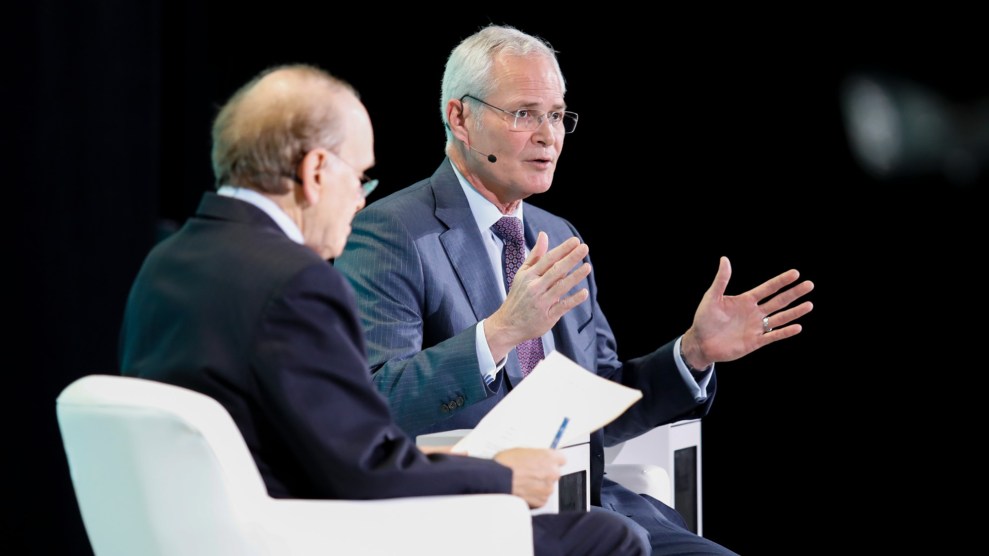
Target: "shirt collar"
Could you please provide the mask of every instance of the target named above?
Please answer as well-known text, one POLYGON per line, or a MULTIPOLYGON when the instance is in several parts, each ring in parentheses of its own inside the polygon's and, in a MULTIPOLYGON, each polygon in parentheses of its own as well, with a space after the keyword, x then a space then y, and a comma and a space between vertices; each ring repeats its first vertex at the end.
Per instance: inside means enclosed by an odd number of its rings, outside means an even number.
POLYGON ((525 204, 520 202, 514 214, 510 215, 504 215, 500 211, 493 203, 483 197, 462 175, 451 161, 451 165, 456 176, 465 194, 473 216, 479 229, 483 232, 488 231, 498 220, 504 216, 516 216, 521 222, 523 218, 523 205, 525 204))
POLYGON ((217 195, 238 199, 250 203, 263 211, 272 218, 282 231, 292 240, 300 244, 304 244, 303 234, 294 221, 273 201, 256 190, 232 185, 223 185, 217 191, 217 195))

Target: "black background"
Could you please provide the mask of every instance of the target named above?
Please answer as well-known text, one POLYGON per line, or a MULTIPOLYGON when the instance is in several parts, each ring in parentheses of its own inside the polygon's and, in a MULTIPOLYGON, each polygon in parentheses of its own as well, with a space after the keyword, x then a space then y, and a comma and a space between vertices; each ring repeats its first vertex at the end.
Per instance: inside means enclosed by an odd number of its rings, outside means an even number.
POLYGON ((530 200, 575 222, 591 249, 602 297, 624 358, 643 354, 684 331, 723 254, 734 264, 728 294, 740 293, 792 267, 817 284, 803 334, 719 367, 720 392, 703 430, 705 535, 742 553, 821 551, 859 536, 878 548, 927 534, 952 536, 953 507, 947 503, 966 467, 963 445, 949 439, 977 414, 978 341, 984 328, 981 295, 982 196, 987 174, 961 185, 934 173, 878 180, 855 163, 842 125, 839 96, 843 80, 859 71, 876 71, 910 80, 966 107, 989 98, 984 38, 975 14, 948 10, 883 13, 733 10, 652 8, 650 13, 620 6, 523 5, 502 11, 460 6, 400 12, 373 6, 356 8, 304 3, 132 2, 106 0, 77 3, 45 1, 6 7, 3 144, 8 192, 8 279, 14 317, 8 323, 3 494, 12 553, 89 554, 55 421, 54 399, 69 382, 88 373, 116 373, 117 332, 127 289, 159 230, 183 222, 211 184, 209 129, 214 112, 236 88, 266 66, 293 61, 316 64, 356 85, 376 126, 378 198, 432 172, 443 156, 438 96, 445 57, 460 40, 488 22, 512 24, 552 42, 568 82, 567 105, 580 114, 580 127, 567 141, 552 191, 530 200))

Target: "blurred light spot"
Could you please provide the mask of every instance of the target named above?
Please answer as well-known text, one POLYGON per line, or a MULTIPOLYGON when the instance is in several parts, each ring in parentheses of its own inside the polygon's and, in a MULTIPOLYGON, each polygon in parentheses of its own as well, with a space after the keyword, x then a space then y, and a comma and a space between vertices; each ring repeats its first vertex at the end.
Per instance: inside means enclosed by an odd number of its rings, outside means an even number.
POLYGON ((841 108, 847 136, 852 153, 864 170, 879 179, 937 175, 956 185, 969 185, 978 180, 989 153, 989 140, 984 139, 989 127, 989 114, 984 110, 969 110, 951 104, 935 92, 908 80, 876 75, 858 74, 846 78, 841 91, 841 108))

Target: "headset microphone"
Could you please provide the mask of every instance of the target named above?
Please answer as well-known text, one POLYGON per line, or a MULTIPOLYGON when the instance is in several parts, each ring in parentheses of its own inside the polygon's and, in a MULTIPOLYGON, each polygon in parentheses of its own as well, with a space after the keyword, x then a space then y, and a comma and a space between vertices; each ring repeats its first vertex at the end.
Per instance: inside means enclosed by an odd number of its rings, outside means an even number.
POLYGON ((497 161, 497 157, 493 154, 487 154, 480 151, 468 145, 468 148, 486 157, 487 159, 490 163, 494 163, 497 161))

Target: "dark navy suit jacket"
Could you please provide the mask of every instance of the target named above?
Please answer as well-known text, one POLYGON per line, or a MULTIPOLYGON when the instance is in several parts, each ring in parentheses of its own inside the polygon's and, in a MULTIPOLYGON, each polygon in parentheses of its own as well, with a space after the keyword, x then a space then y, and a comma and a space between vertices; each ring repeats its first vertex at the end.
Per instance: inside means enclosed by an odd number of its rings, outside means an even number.
POLYGON ((338 271, 311 250, 290 240, 268 215, 249 203, 207 192, 194 218, 152 250, 139 272, 129 296, 122 329, 120 363, 123 374, 162 381, 198 391, 217 399, 232 415, 256 461, 272 497, 364 499, 407 496, 511 491, 511 470, 492 461, 459 456, 423 455, 391 418, 387 402, 370 382, 363 335, 351 288, 338 271))
MULTIPOLYGON (((489 389, 482 380, 475 350, 475 324, 492 314, 501 304, 498 284, 477 225, 450 161, 446 158, 431 177, 374 202, 358 213, 345 252, 334 263, 353 284, 367 335, 369 359, 377 387, 388 399, 397 422, 411 435, 461 428, 472 428, 522 377, 514 349, 510 354, 503 373, 489 389)), ((604 462, 603 448, 636 436, 659 425, 706 414, 714 398, 716 379, 711 377, 705 402, 698 404, 677 369, 672 352, 674 341, 645 356, 621 362, 617 356, 614 336, 598 302, 594 271, 573 289, 587 288, 591 298, 565 315, 552 330, 556 349, 589 371, 642 391, 645 396, 611 424, 591 436, 591 502, 599 506, 604 462)), ((539 230, 548 233, 550 249, 578 233, 569 222, 528 203, 524 210, 525 237, 530 249, 539 230)))

